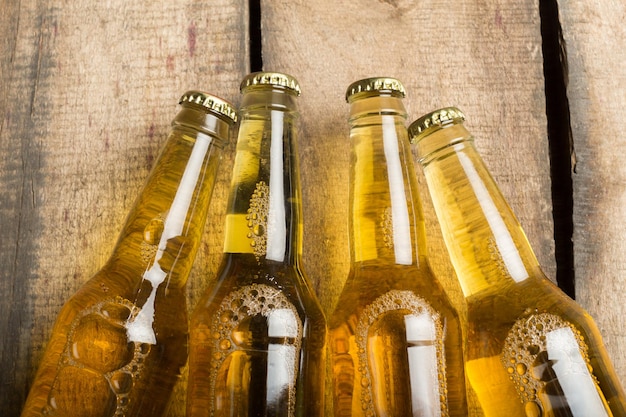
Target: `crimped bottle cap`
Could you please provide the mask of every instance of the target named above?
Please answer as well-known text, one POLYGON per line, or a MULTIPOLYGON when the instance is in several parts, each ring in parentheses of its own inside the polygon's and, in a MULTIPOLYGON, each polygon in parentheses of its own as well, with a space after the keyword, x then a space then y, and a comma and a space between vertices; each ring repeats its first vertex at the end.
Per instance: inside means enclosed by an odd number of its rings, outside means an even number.
POLYGON ((256 86, 261 86, 265 85, 279 87, 292 92, 299 96, 301 92, 300 86, 297 80, 292 76, 287 74, 276 72, 256 72, 248 75, 243 79, 240 86, 240 90, 242 93, 249 88, 256 86))
POLYGON ((445 107, 429 113, 419 118, 410 125, 408 129, 409 136, 411 143, 415 142, 428 131, 434 129, 438 129, 448 124, 458 122, 462 122, 465 120, 465 116, 461 110, 455 107, 445 107))
POLYGON ((350 102, 351 99, 358 95, 377 92, 382 93, 386 93, 404 98, 406 94, 405 88, 398 79, 387 77, 374 77, 360 80, 350 84, 346 92, 346 101, 350 102))
POLYGON ((179 104, 188 103, 200 106, 207 111, 213 112, 223 116, 232 121, 233 123, 237 121, 237 112, 233 105, 225 100, 207 93, 199 91, 192 90, 187 92, 179 99, 179 104))

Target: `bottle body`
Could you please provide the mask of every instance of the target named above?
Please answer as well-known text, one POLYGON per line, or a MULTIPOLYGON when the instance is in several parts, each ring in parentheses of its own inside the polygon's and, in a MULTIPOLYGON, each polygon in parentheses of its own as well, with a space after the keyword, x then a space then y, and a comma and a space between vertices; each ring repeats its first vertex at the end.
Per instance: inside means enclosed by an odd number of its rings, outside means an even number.
POLYGON ((173 123, 173 128, 149 177, 127 220, 112 255, 104 267, 82 286, 64 305, 58 317, 25 406, 21 416, 157 416, 164 413, 172 390, 186 361, 188 335, 185 284, 201 239, 215 177, 219 163, 222 141, 227 139, 230 122, 222 120, 198 108, 184 106, 173 123), (210 120, 212 127, 195 126, 194 118, 210 120))
POLYGON ((309 290, 296 283, 304 279, 298 268, 270 261, 260 268, 254 254, 229 254, 223 259, 219 283, 213 292, 202 298, 192 317, 188 412, 188 416, 323 416, 324 358, 326 323, 319 305, 314 302, 309 290))
POLYGON ((467 378, 485 416, 501 415, 503 409, 511 416, 626 416, 623 390, 605 350, 598 329, 589 315, 545 277, 516 218, 507 204, 474 147, 472 138, 460 121, 456 121, 418 136, 416 143, 441 228, 468 305, 468 347, 466 361, 467 378))
POLYGON ((295 128, 297 117, 295 92, 273 84, 264 85, 263 73, 250 75, 262 85, 244 88, 240 126, 226 222, 224 253, 216 284, 205 293, 192 315, 190 336, 190 356, 187 415, 194 416, 322 416, 323 410, 326 322, 320 306, 301 268, 301 203, 295 128))
POLYGON ((461 330, 458 317, 441 287, 415 284, 419 281, 434 280, 428 268, 417 272, 413 266, 364 265, 352 269, 338 302, 338 306, 329 321, 334 405, 334 416, 362 416, 375 415, 398 416, 460 416, 467 415, 461 330))
POLYGON ((535 276, 513 290, 517 297, 509 298, 496 295, 481 297, 480 301, 468 301, 469 341, 466 369, 468 380, 477 397, 485 416, 500 415, 502 409, 509 409, 509 415, 532 416, 625 416, 623 392, 603 345, 600 334, 592 319, 584 310, 551 284, 545 277, 535 276))
POLYGON ((427 259, 424 223, 405 125, 406 113, 399 97, 383 93, 364 97, 355 97, 351 102, 350 236, 351 266, 349 275, 329 324, 334 406, 334 416, 467 416, 462 334, 458 315, 440 284, 431 271, 427 259))

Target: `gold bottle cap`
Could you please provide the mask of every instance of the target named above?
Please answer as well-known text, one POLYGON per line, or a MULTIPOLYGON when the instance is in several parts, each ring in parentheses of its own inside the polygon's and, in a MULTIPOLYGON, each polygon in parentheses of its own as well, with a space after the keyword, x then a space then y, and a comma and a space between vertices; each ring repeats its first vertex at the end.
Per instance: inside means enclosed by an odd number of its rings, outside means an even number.
POLYGON ((448 124, 458 122, 462 122, 465 120, 465 116, 461 110, 455 107, 445 107, 429 113, 421 117, 412 123, 411 124, 408 129, 409 137, 412 143, 416 142, 421 136, 424 136, 427 131, 429 132, 433 129, 438 129, 448 124))
POLYGON ((200 106, 206 110, 216 113, 223 116, 234 123, 237 121, 237 112, 234 106, 230 103, 218 97, 199 91, 192 90, 187 92, 179 99, 179 104, 188 103, 194 104, 200 106))
POLYGON ((279 87, 292 92, 299 96, 301 92, 300 86, 297 80, 292 76, 287 74, 275 72, 256 72, 248 75, 243 79, 239 89, 242 93, 249 88, 256 86, 263 86, 263 85, 279 87))
POLYGON ((350 84, 346 92, 346 101, 349 101, 357 95, 369 93, 386 93, 404 98, 406 94, 405 88, 398 79, 387 77, 374 77, 360 80, 350 84))

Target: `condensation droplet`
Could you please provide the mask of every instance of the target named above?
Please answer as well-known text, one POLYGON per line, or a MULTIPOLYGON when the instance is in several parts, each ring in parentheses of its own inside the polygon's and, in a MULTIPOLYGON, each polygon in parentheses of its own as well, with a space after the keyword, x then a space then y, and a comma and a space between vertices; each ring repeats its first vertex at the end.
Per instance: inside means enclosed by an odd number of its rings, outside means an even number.
POLYGON ((52 390, 50 394, 48 400, 48 407, 49 411, 52 411, 57 409, 56 395, 57 395, 56 391, 52 390))
POLYGON ((132 386, 132 377, 128 372, 117 371, 111 375, 109 380, 112 388, 117 394, 125 393, 129 392, 132 386))
POLYGON ((263 225, 258 224, 253 226, 253 233, 257 236, 263 236, 265 233, 265 229, 263 225))
POLYGON ((164 229, 164 224, 162 218, 156 218, 151 220, 145 228, 143 236, 145 242, 151 245, 156 245, 159 243, 162 233, 164 229))
POLYGON ((131 362, 134 348, 132 344, 128 342, 126 331, 121 325, 100 315, 91 313, 84 316, 77 320, 75 327, 69 337, 72 357, 82 365, 102 373, 114 371, 131 362))
POLYGON ((130 309, 126 306, 115 303, 107 303, 102 306, 100 310, 100 314, 107 318, 118 321, 125 321, 130 317, 131 313, 130 309))
POLYGON ((542 415, 542 411, 541 407, 537 402, 533 401, 531 402, 527 402, 525 406, 525 411, 526 417, 541 417, 542 415))

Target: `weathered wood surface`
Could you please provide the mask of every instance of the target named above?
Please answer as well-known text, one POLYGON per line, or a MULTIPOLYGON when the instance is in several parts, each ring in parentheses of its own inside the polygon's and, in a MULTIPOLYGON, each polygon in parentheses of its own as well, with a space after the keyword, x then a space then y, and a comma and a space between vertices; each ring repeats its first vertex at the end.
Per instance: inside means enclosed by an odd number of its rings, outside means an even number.
MULTIPOLYGON (((167 134, 171 120, 178 110, 177 101, 186 89, 199 88, 238 102, 238 83, 248 71, 246 2, 237 0, 160 2, 146 1, 77 1, 73 2, 31 1, 0 1, 0 118, 0 266, 0 415, 18 415, 57 313, 66 299, 103 264, 109 255, 128 212, 167 134)), ((205 286, 203 275, 216 269, 222 244, 224 202, 234 145, 225 149, 224 169, 215 190, 216 199, 204 242, 189 282, 192 296, 205 286)), ((174 407, 172 415, 184 415, 181 407, 174 407)), ((181 388, 177 394, 176 404, 182 404, 181 388)))
POLYGON ((568 91, 574 144, 577 158, 576 171, 573 175, 574 193, 574 241, 577 299, 596 320, 622 382, 626 384, 626 307, 624 303, 626 286, 626 265, 624 261, 626 224, 626 165, 623 160, 626 152, 626 52, 622 46, 626 38, 626 4, 620 1, 598 2, 560 1, 561 21, 568 54, 569 72, 569 86, 568 91))
MULTIPOLYGON (((166 3, 110 1, 42 2, 0 0, 0 194, 0 358, 0 408, 6 416, 18 415, 60 305, 107 259, 126 215, 165 137, 180 94, 188 88, 203 88, 238 103, 238 82, 248 71, 247 1, 235 0, 166 3)), ((544 269, 552 278, 555 272, 539 14, 535 0, 459 1, 452 6, 443 0, 411 1, 309 1, 261 0, 264 69, 291 73, 302 83, 300 148, 305 217, 304 263, 326 311, 331 312, 348 270, 347 214, 348 130, 344 93, 348 83, 363 77, 385 75, 400 78, 408 89, 406 103, 411 120, 434 108, 456 104, 468 114, 467 127, 475 134, 478 147, 526 231, 544 269)), ((617 323, 622 302, 616 295, 620 277, 606 281, 619 267, 619 235, 624 226, 608 222, 621 209, 619 183, 600 207, 592 194, 609 184, 617 168, 609 162, 592 167, 596 179, 588 187, 589 210, 602 221, 602 233, 590 234, 596 220, 581 217, 577 242, 592 242, 598 249, 576 264, 582 270, 604 250, 601 289, 579 283, 579 297, 597 318, 624 381, 626 360, 615 347, 624 337, 617 323), (602 306, 591 308, 598 299, 602 306)), ((219 261, 223 236, 223 214, 234 149, 233 142, 226 150, 204 242, 189 281, 191 308, 210 281, 219 261)), ((595 137, 602 140, 597 122, 605 108, 622 111, 597 99, 607 81, 597 81, 587 90, 597 73, 611 77, 599 63, 581 65, 581 75, 577 82, 572 69, 571 89, 580 88, 580 113, 596 109, 585 130, 595 129, 595 137)), ((428 224, 432 262, 458 303, 461 294, 452 274, 425 186, 421 188, 428 224)), ((611 94, 618 95, 624 74, 613 47, 603 55, 623 77, 613 85, 611 94)), ((576 15, 596 36, 601 30, 590 27, 608 18, 584 11, 576 15)), ((184 381, 177 390, 170 416, 184 416, 184 381)), ((604 36, 625 37, 617 16, 604 36)), ((579 50, 592 56, 590 40, 579 39, 579 50)), ((618 112, 611 125, 615 138, 620 132, 618 112)), ((585 158, 577 144, 580 171, 585 158)), ((611 103, 625 103, 623 94, 611 103)))

